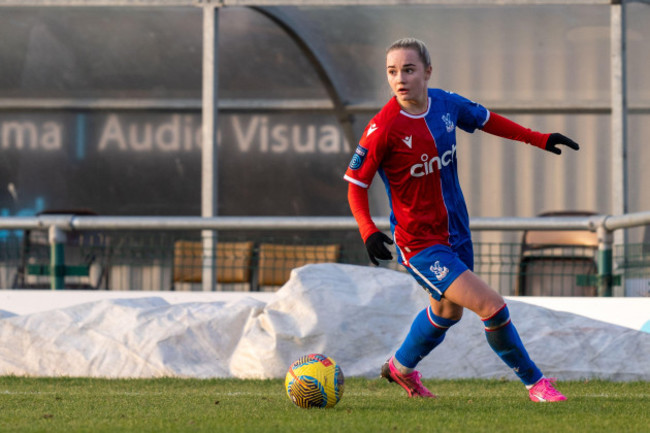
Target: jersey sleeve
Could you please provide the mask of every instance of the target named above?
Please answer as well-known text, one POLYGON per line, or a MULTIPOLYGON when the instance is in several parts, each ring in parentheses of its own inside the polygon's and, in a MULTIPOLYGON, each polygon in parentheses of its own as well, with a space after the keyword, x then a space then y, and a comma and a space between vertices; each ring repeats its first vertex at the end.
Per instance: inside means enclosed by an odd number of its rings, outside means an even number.
POLYGON ((353 183, 348 183, 348 200, 351 211, 358 225, 361 236, 365 243, 369 236, 378 231, 378 230, 372 219, 369 208, 368 195, 367 189, 358 186, 353 183))
POLYGON ((496 113, 491 113, 489 120, 482 128, 483 131, 504 138, 528 143, 536 147, 544 149, 550 135, 535 131, 522 126, 496 113))
POLYGON ((454 93, 450 93, 450 98, 457 108, 458 112, 457 126, 468 133, 472 133, 477 129, 482 128, 489 119, 490 115, 489 111, 481 105, 466 98, 454 93))
POLYGON ((385 126, 377 123, 373 120, 367 126, 347 168, 344 179, 349 182, 364 188, 369 188, 376 173, 380 166, 385 154, 387 147, 386 130, 385 126))

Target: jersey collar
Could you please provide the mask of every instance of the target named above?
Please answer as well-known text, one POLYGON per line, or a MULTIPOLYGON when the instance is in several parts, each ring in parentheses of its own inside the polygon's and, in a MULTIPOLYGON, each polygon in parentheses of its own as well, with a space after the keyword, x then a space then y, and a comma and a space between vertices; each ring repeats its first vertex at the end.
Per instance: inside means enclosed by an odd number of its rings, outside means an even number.
POLYGON ((426 111, 417 115, 411 114, 402 109, 400 111, 401 114, 405 116, 410 118, 417 119, 425 117, 429 112, 431 105, 431 97, 429 96, 428 98, 427 107, 426 111))

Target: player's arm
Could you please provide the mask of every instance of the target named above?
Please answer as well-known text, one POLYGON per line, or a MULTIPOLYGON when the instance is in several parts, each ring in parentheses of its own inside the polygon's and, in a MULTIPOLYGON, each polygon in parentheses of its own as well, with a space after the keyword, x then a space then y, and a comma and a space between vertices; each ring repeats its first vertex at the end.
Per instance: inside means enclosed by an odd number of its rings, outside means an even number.
POLYGON ((495 113, 490 112, 489 119, 482 128, 483 131, 504 138, 525 142, 550 152, 557 154, 561 154, 561 149, 556 146, 560 145, 564 145, 574 150, 579 150, 579 145, 569 138, 559 133, 554 133, 546 134, 526 128, 506 118, 495 113))
POLYGON ((364 242, 370 259, 373 264, 378 265, 377 259, 386 260, 392 259, 392 255, 385 245, 385 243, 392 244, 393 242, 389 237, 378 229, 372 220, 369 209, 368 192, 366 188, 360 186, 350 182, 348 185, 348 200, 352 214, 357 222, 362 238, 364 242))

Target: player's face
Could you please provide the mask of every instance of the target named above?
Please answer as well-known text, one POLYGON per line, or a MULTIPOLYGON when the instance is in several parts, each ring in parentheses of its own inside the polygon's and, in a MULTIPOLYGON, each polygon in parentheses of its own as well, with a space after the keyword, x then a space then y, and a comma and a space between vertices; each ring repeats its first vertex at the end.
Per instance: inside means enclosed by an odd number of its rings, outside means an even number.
POLYGON ((388 52, 386 60, 388 82, 400 105, 407 111, 413 114, 418 114, 425 111, 427 107, 427 87, 428 81, 431 75, 431 66, 426 67, 415 50, 411 49, 395 49, 388 52))

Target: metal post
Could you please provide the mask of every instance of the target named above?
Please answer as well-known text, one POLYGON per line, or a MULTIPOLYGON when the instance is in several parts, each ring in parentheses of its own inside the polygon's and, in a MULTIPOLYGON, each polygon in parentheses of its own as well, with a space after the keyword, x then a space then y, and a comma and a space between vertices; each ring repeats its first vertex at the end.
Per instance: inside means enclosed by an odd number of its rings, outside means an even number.
MULTIPOLYGON (((627 180, 627 112, 626 77, 626 0, 612 0, 611 9, 610 35, 611 63, 611 103, 612 107, 611 122, 611 133, 613 213, 615 215, 623 215, 628 213, 627 180)), ((617 245, 625 245, 627 231, 623 229, 616 232, 615 237, 617 245)))
MULTIPOLYGON (((203 7, 203 71, 202 94, 202 217, 213 217, 217 215, 217 122, 218 118, 217 101, 218 82, 217 77, 218 31, 218 14, 219 8, 217 4, 207 1, 203 7)), ((202 290, 207 291, 214 291, 216 286, 216 232, 211 230, 202 230, 203 251, 202 290)))
POLYGON ((614 238, 613 233, 605 228, 604 224, 598 226, 597 230, 598 240, 598 296, 612 296, 613 274, 613 261, 612 246, 614 238))
POLYGON ((64 289, 65 285, 64 279, 65 275, 65 260, 64 247, 67 237, 66 232, 60 228, 54 225, 49 227, 48 234, 48 241, 49 239, 51 253, 50 258, 50 285, 52 290, 64 289))

